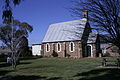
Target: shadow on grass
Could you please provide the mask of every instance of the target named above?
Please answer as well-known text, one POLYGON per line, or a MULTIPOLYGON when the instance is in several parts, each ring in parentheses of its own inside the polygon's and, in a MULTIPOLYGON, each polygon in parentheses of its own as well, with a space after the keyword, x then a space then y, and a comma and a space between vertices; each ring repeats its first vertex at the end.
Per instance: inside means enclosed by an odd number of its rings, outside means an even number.
POLYGON ((31 62, 21 62, 17 65, 27 64, 31 64, 31 62))
POLYGON ((35 56, 33 57, 20 57, 20 60, 32 60, 40 58, 43 58, 40 56, 35 56))
POLYGON ((59 76, 58 78, 56 77, 50 78, 38 76, 7 76, 5 77, 0 79, 1 80, 58 80, 59 79, 60 80, 59 76))
POLYGON ((1 63, 0 66, 0 68, 4 67, 8 67, 12 65, 5 63, 1 63))
POLYGON ((47 77, 45 77, 33 76, 7 76, 1 79, 2 80, 34 80, 41 79, 39 80, 44 79, 47 77))
POLYGON ((46 79, 47 80, 61 80, 61 77, 54 77, 46 79))
MULTIPOLYGON (((4 67, 8 67, 13 65, 11 64, 5 63, 1 63, 0 66, 0 68, 4 67)), ((17 65, 30 64, 32 63, 30 62, 21 62, 18 64, 17 65)))
POLYGON ((0 62, 6 62, 6 58, 0 58, 0 62))
POLYGON ((92 70, 87 72, 79 73, 78 73, 73 77, 83 77, 78 80, 120 80, 120 69, 95 69, 97 70, 92 70))
POLYGON ((13 71, 4 70, 0 70, 0 76, 6 75, 8 73, 13 71))

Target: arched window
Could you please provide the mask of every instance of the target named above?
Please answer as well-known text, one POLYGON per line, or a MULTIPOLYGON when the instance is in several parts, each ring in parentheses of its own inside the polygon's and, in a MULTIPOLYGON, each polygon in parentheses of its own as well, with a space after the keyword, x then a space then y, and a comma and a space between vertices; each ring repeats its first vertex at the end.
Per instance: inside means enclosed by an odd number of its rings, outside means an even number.
POLYGON ((46 52, 49 52, 50 50, 50 46, 48 42, 46 45, 46 52))
POLYGON ((69 50, 70 52, 74 52, 75 48, 74 42, 70 42, 69 46, 69 50))
POLYGON ((59 43, 57 43, 57 51, 60 52, 61 50, 61 44, 59 43))

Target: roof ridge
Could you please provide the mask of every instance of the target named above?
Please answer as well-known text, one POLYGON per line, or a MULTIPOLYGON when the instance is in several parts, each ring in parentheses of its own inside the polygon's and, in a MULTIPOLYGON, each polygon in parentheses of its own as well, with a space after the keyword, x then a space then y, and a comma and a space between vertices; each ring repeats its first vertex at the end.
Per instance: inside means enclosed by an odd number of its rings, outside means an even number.
POLYGON ((65 23, 69 23, 75 21, 83 21, 81 20, 86 21, 88 20, 85 18, 80 19, 74 20, 62 22, 58 22, 51 24, 50 25, 50 26, 53 25, 65 23))

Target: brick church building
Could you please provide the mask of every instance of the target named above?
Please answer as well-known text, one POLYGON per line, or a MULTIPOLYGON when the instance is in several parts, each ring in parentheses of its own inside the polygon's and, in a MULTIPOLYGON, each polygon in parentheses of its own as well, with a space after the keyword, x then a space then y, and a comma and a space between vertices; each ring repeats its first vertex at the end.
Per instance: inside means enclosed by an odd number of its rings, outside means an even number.
POLYGON ((64 22, 59 23, 51 24, 48 29, 42 42, 42 55, 45 56, 52 57, 52 54, 55 53, 59 56, 57 57, 71 57, 75 58, 90 57, 96 57, 100 54, 98 54, 100 50, 100 44, 99 37, 98 33, 92 32, 91 27, 88 20, 88 13, 85 9, 83 12, 83 18, 79 20, 76 20, 64 22))

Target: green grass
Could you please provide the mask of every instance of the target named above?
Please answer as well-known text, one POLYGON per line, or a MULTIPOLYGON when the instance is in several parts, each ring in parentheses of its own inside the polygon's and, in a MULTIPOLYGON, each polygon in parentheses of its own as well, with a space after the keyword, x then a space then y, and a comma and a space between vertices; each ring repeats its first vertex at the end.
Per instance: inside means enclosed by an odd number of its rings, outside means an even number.
POLYGON ((108 69, 98 67, 101 66, 101 58, 88 58, 76 59, 58 58, 35 58, 31 59, 21 60, 19 65, 18 65, 16 70, 14 71, 11 66, 6 65, 6 63, 5 62, 1 62, 0 65, 0 75, 2 75, 7 76, 7 77, 0 79, 1 80, 120 80, 120 70, 118 69, 108 69))

